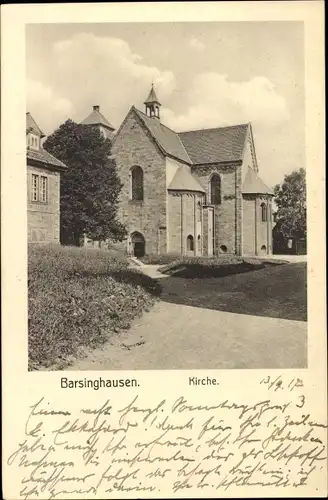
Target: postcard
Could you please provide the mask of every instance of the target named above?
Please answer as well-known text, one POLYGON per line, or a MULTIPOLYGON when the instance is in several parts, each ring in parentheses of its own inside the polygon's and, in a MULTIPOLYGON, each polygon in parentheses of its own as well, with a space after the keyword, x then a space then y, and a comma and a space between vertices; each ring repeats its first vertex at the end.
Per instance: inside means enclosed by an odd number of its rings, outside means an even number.
POLYGON ((2 10, 1 84, 2 240, 3 490, 5 500, 309 497, 327 496, 327 374, 325 249, 324 72, 324 10, 322 1, 269 2, 202 2, 3 5, 2 10))

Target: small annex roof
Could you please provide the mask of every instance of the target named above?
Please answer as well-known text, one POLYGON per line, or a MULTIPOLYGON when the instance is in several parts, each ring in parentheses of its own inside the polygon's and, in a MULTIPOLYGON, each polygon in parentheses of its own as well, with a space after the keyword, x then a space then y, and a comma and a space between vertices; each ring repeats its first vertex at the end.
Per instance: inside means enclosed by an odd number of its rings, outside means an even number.
POLYGON ((186 151, 180 139, 178 134, 172 130, 161 123, 158 119, 149 117, 139 110, 133 107, 134 110, 143 123, 149 131, 159 146, 163 151, 166 155, 172 156, 186 163, 191 164, 191 160, 186 151))
POLYGON ((93 106, 93 111, 80 123, 83 125, 101 125, 113 131, 116 129, 111 125, 111 124, 104 116, 100 111, 100 107, 98 105, 94 105, 96 106, 93 106))
POLYGON ((68 167, 61 161, 56 158, 51 154, 41 147, 39 150, 28 149, 27 152, 27 160, 36 161, 34 162, 45 164, 43 165, 50 166, 59 170, 66 170, 68 167))
POLYGON ((173 178, 169 186, 168 185, 168 190, 191 191, 193 191, 205 193, 205 191, 197 179, 188 171, 188 167, 180 166, 173 178))
POLYGON ((30 112, 27 112, 26 115, 26 132, 28 133, 32 133, 35 135, 40 137, 41 138, 45 137, 45 135, 35 121, 30 112))
POLYGON ((193 131, 182 132, 178 134, 184 146, 194 165, 225 162, 241 161, 243 158, 244 149, 248 134, 249 124, 242 124, 233 126, 204 129, 193 131))
POLYGON ((254 170, 249 166, 242 188, 242 194, 268 194, 273 196, 274 193, 272 191, 262 180, 254 170))

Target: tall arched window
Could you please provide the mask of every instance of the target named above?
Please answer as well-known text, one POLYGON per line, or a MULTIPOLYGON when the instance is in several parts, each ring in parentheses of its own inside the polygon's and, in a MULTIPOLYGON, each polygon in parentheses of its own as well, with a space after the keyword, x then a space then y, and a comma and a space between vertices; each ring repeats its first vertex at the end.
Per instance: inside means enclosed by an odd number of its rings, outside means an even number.
POLYGON ((141 167, 139 166, 134 166, 131 170, 131 199, 137 201, 143 201, 144 197, 144 186, 143 171, 141 167))
POLYGON ((194 251, 194 239, 192 235, 188 235, 187 240, 187 250, 190 251, 194 251))
POLYGON ((221 204, 221 180, 220 175, 216 174, 215 174, 211 177, 210 186, 210 203, 214 205, 218 205, 221 204))
POLYGON ((262 220, 263 222, 267 222, 267 205, 264 203, 262 203, 261 206, 261 210, 262 220))

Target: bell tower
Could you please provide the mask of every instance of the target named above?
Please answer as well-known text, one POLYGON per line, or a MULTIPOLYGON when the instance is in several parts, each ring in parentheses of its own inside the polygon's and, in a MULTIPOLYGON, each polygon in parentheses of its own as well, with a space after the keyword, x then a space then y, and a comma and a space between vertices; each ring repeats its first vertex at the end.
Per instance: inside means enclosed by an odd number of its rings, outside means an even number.
POLYGON ((157 97, 154 89, 154 85, 152 83, 151 89, 147 98, 145 102, 144 101, 145 107, 145 112, 148 117, 155 118, 159 120, 160 118, 160 108, 161 104, 159 101, 157 97))

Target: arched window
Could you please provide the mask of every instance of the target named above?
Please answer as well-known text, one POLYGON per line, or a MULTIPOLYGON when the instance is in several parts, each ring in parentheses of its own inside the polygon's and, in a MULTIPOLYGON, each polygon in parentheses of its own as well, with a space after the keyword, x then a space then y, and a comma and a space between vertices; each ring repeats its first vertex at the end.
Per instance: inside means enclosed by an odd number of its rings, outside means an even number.
POLYGON ((201 250, 201 237, 199 234, 197 239, 198 247, 198 252, 202 251, 201 250))
POLYGON ((216 174, 214 174, 211 179, 210 184, 210 203, 214 205, 218 205, 221 204, 221 180, 220 175, 216 174))
POLYGON ((190 251, 194 251, 194 239, 192 235, 188 235, 187 240, 187 250, 190 251))
POLYGON ((261 210, 262 220, 263 222, 267 222, 267 205, 264 203, 262 203, 261 206, 261 210))
POLYGON ((144 197, 144 190, 143 186, 144 182, 143 177, 143 171, 141 167, 137 166, 136 166, 131 169, 131 199, 137 201, 143 201, 144 197))

